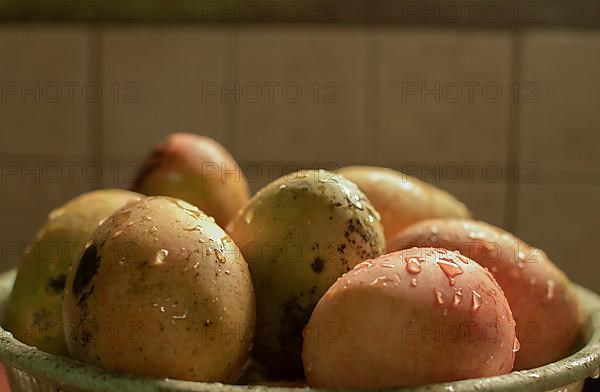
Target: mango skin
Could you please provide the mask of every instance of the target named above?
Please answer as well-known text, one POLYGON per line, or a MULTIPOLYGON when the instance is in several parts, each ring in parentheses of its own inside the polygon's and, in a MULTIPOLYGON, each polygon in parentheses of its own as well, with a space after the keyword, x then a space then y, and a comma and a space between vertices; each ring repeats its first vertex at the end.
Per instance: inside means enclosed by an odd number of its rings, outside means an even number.
POLYGON ((248 267, 234 242, 211 218, 189 203, 169 197, 147 197, 118 211, 106 220, 94 233, 81 259, 74 262, 68 272, 64 295, 63 314, 65 325, 71 327, 65 334, 70 354, 73 358, 108 369, 147 377, 230 383, 235 382, 249 356, 255 316, 255 303, 248 267))
POLYGON ((293 173, 280 178, 263 188, 253 197, 227 229, 240 248, 249 265, 257 300, 257 328, 253 356, 282 377, 293 378, 302 377, 301 349, 302 345, 302 331, 316 303, 336 279, 362 261, 382 254, 385 250, 385 241, 378 214, 363 193, 352 183, 343 177, 324 170, 310 170, 293 173))
POLYGON ((389 246, 392 251, 418 246, 435 246, 458 251, 490 270, 492 274, 503 289, 511 307, 517 326, 517 336, 520 342, 520 350, 516 353, 515 370, 529 369, 545 365, 563 358, 571 352, 576 344, 583 317, 577 298, 568 278, 549 258, 544 251, 534 247, 502 229, 483 222, 465 219, 433 219, 420 222, 410 226, 400 233, 389 246))
POLYGON ((400 387, 410 387, 469 378, 486 377, 510 373, 514 362, 515 324, 509 305, 500 287, 489 272, 470 259, 445 249, 425 248, 411 248, 398 252, 393 252, 357 265, 352 271, 343 275, 327 292, 318 303, 305 330, 303 357, 308 384, 313 388, 371 390, 400 387), (460 273, 447 274, 443 269, 460 273))
POLYGON ((225 227, 228 223, 246 203, 250 196, 249 188, 243 172, 234 159, 224 147, 211 138, 184 133, 177 133, 171 135, 156 146, 154 150, 144 163, 133 185, 133 190, 147 195, 161 195, 175 197, 186 201, 196 206, 210 216, 214 217, 216 221, 221 227, 225 227))
POLYGON ((79 196, 49 214, 49 219, 38 232, 36 238, 27 248, 24 254, 6 311, 3 324, 20 341, 52 354, 67 356, 68 352, 63 334, 62 315, 62 298, 67 270, 73 260, 77 259, 93 231, 97 228, 100 222, 118 209, 130 202, 140 199, 141 195, 124 190, 111 189, 90 192, 79 196))
POLYGON ((419 221, 432 218, 470 218, 471 214, 465 205, 449 193, 432 185, 426 183, 406 174, 387 168, 367 166, 351 166, 339 169, 339 173, 355 183, 359 188, 371 201, 376 210, 381 214, 381 219, 388 245, 391 240, 402 230, 412 224, 419 221))

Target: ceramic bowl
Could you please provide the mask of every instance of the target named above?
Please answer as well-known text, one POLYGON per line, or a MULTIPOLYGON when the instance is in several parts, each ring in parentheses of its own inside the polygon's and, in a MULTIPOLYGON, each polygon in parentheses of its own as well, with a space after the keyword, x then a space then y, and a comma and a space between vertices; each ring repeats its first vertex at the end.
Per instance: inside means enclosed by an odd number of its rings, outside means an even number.
MULTIPOLYGON (((275 392, 312 391, 307 387, 283 387, 271 382, 266 385, 227 385, 216 383, 204 383, 162 379, 149 379, 111 372, 67 358, 49 354, 22 343, 14 338, 12 334, 0 328, 0 360, 5 364, 6 370, 13 392, 22 392, 62 391, 66 392, 105 391, 136 392, 140 391, 157 392, 275 392)), ((581 332, 582 347, 567 358, 535 369, 513 372, 507 375, 430 385, 409 389, 397 389, 404 391, 480 391, 526 391, 530 392, 543 391, 580 391, 586 378, 600 376, 600 297, 589 290, 576 286, 577 294, 581 304, 588 316, 581 332)), ((4 307, 15 279, 16 271, 12 270, 0 275, 0 313, 4 307)), ((256 380, 256 377, 246 375, 248 380, 256 380)))

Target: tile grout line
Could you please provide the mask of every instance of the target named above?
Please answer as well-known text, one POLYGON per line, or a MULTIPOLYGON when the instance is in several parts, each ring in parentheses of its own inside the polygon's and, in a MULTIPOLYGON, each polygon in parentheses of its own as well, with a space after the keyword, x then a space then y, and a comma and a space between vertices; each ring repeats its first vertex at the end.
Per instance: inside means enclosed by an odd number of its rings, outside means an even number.
MULTIPOLYGON (((103 137, 103 121, 102 123, 104 98, 102 95, 97 102, 90 102, 89 104, 89 146, 88 144, 90 163, 98 165, 103 171, 103 149, 102 145, 103 137)), ((93 83, 97 83, 101 91, 104 90, 101 72, 102 64, 101 37, 102 32, 100 27, 91 27, 89 43, 88 63, 88 78, 93 83)), ((89 188, 94 189, 96 188, 92 182, 89 188)))
MULTIPOLYGON (((239 77, 239 60, 238 56, 239 40, 239 34, 238 30, 234 29, 230 31, 226 31, 226 47, 224 56, 226 73, 225 78, 226 83, 235 83, 239 77)), ((238 135, 237 122, 238 118, 238 108, 236 102, 230 103, 226 101, 221 103, 225 105, 224 114, 224 130, 223 141, 229 151, 235 151, 238 135)))
MULTIPOLYGON (((520 101, 512 99, 510 103, 509 116, 509 124, 507 138, 507 145, 506 158, 508 166, 507 169, 516 164, 517 174, 520 170, 519 164, 520 148, 520 101)), ((510 177, 509 175, 506 180, 505 223, 507 229, 515 234, 518 228, 519 205, 520 178, 510 177)), ((509 83, 518 83, 522 75, 523 50, 522 33, 521 29, 511 32, 512 38, 512 44, 509 83)))
POLYGON ((362 157, 364 161, 370 165, 379 164, 378 155, 376 151, 379 133, 379 124, 377 120, 377 107, 379 88, 379 74, 380 56, 379 37, 377 29, 367 27, 366 70, 365 80, 366 84, 365 89, 365 100, 364 105, 365 115, 363 135, 363 146, 368 150, 363 152, 362 157))

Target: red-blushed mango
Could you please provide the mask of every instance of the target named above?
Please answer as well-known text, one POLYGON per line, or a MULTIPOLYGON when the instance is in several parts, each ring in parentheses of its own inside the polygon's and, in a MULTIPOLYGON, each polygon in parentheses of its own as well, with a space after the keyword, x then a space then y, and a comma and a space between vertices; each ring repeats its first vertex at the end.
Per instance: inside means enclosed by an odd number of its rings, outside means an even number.
POLYGON ((413 223, 426 219, 443 217, 466 218, 470 217, 470 213, 464 204, 447 192, 403 173, 388 168, 365 166, 342 167, 338 172, 356 184, 372 203, 375 208, 380 214, 385 236, 388 242, 396 236, 398 232, 413 223))
POLYGON ((248 200, 250 196, 248 185, 244 175, 235 160, 224 147, 212 139, 206 137, 183 133, 177 133, 171 135, 157 145, 152 153, 146 160, 134 183, 133 190, 148 195, 159 195, 175 197, 186 201, 196 206, 210 216, 214 217, 216 221, 221 227, 225 227, 248 200))
POLYGON ((552 263, 543 251, 531 246, 500 228, 478 221, 455 219, 434 219, 417 223, 404 230, 391 243, 390 250, 398 250, 418 246, 432 246, 455 250, 472 259, 489 270, 503 289, 511 307, 517 326, 517 336, 520 342, 520 350, 516 353, 515 369, 519 370, 537 367, 560 359, 567 355, 574 347, 581 323, 581 316, 576 297, 567 277, 552 263))
POLYGON ((363 388, 368 389, 418 386, 426 384, 505 374, 512 370, 516 346, 515 325, 507 300, 491 274, 472 260, 453 252, 434 248, 414 248, 384 255, 361 263, 334 283, 318 303, 304 332, 303 361, 308 384, 313 387, 326 388, 363 388))

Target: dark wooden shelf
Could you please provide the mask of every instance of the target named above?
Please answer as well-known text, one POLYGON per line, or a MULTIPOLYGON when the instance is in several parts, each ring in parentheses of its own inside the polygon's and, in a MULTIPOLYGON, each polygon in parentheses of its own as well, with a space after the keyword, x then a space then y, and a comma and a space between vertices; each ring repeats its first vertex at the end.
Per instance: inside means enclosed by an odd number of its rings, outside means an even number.
POLYGON ((47 23, 122 24, 150 23, 169 24, 225 24, 292 25, 305 24, 423 26, 434 26, 460 28, 488 28, 493 29, 532 28, 600 28, 600 1, 594 0, 369 0, 165 0, 157 1, 119 0, 0 0, 0 23, 40 22, 47 23))

